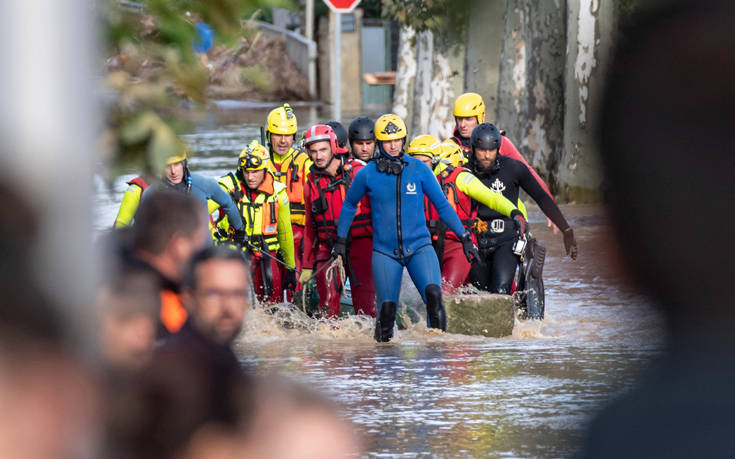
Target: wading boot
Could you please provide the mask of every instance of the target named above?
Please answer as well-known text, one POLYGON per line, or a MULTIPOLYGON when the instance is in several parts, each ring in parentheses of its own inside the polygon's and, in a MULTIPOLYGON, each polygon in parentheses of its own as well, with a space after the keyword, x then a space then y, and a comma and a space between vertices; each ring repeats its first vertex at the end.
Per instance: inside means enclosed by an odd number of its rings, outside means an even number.
POLYGON ((384 302, 381 307, 376 322, 374 338, 378 342, 387 342, 392 338, 396 312, 396 306, 395 302, 384 302))
POLYGON ((440 329, 446 332, 446 315, 444 306, 442 300, 442 295, 441 288, 435 284, 429 284, 425 290, 427 313, 430 327, 440 329))

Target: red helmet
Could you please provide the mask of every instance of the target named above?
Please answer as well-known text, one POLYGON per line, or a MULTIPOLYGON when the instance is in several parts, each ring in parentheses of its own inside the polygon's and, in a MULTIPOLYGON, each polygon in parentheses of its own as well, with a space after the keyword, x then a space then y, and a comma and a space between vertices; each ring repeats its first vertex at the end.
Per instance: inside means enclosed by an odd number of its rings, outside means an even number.
POLYGON ((338 145, 337 137, 333 130, 330 126, 322 124, 318 124, 307 129, 304 135, 304 147, 308 147, 310 144, 321 141, 329 141, 330 143, 332 154, 335 155, 339 154, 341 150, 338 145))

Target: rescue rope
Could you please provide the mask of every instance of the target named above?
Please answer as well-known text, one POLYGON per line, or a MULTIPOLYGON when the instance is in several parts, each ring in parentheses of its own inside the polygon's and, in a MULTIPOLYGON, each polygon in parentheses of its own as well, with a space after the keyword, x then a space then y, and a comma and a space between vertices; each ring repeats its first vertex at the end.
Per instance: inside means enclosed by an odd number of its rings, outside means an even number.
MULTIPOLYGON (((313 280, 314 280, 319 273, 326 269, 325 275, 327 283, 330 283, 334 277, 334 271, 337 270, 339 277, 339 291, 344 286, 345 272, 344 266, 342 261, 342 257, 338 256, 331 259, 326 262, 310 276, 308 280, 304 283, 302 283, 302 294, 301 298, 302 310, 306 314, 306 300, 305 287, 313 280)), ((326 301, 328 303, 329 299, 328 297, 326 301)), ((327 292, 331 292, 330 288, 327 292)))

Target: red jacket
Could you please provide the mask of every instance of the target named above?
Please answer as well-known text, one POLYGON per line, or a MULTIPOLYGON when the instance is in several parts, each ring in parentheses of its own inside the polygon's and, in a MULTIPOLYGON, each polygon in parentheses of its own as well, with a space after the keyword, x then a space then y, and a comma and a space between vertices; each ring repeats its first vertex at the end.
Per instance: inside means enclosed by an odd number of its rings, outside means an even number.
MULTIPOLYGON (((465 168, 449 166, 438 175, 437 178, 444 193, 453 209, 454 209, 465 228, 473 234, 472 226, 477 215, 477 205, 474 205, 471 197, 459 190, 456 185, 456 181, 458 174, 464 171, 470 172, 465 168)), ((458 236, 444 226, 442 224, 438 213, 432 204, 425 197, 425 213, 427 224, 433 240, 436 240, 441 229, 445 232, 448 239, 459 240, 458 236)))
MULTIPOLYGON (((330 248, 337 238, 337 225, 345 196, 354 177, 366 163, 352 158, 337 170, 337 175, 333 177, 315 167, 311 168, 305 188, 304 195, 306 213, 303 243, 304 248, 302 266, 313 270, 320 244, 330 248)), ((372 237, 372 230, 369 199, 365 197, 360 201, 356 215, 351 226, 350 234, 352 238, 372 237)))

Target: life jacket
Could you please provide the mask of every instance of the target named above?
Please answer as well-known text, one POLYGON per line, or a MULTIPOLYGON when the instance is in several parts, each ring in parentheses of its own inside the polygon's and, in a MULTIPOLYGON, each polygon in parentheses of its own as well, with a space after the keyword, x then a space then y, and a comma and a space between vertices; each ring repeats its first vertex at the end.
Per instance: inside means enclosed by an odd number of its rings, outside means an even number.
MULTIPOLYGON (((440 172, 437 177, 443 192, 449 203, 457 214, 464 227, 469 231, 473 233, 473 227, 477 214, 477 204, 472 200, 470 196, 462 192, 457 188, 456 181, 458 175, 462 172, 469 172, 468 169, 461 167, 454 167, 450 165, 440 172)), ((427 225, 434 241, 444 237, 455 240, 459 240, 459 237, 452 232, 447 232, 447 228, 440 219, 438 213, 433 205, 427 199, 425 206, 427 225)))
POLYGON ((280 247, 277 237, 278 233, 279 195, 286 192, 286 186, 275 180, 271 172, 266 172, 264 181, 255 191, 255 197, 251 199, 252 193, 240 179, 234 173, 230 173, 220 179, 219 183, 225 188, 237 206, 242 217, 246 233, 249 237, 251 244, 255 246, 249 248, 257 250, 266 250, 272 252, 278 251, 280 247))
POLYGON ((186 310, 183 306, 179 294, 171 290, 161 290, 160 297, 161 304, 160 317, 161 322, 168 332, 173 333, 179 331, 187 319, 188 315, 186 310))
MULTIPOLYGON (((313 167, 309 175, 308 186, 312 204, 311 213, 316 235, 314 244, 323 243, 331 246, 337 237, 337 225, 344 200, 355 174, 366 164, 359 160, 348 160, 338 171, 338 175, 334 177, 313 167)), ((352 224, 350 234, 352 238, 367 237, 372 237, 372 225, 369 202, 366 197, 360 202, 352 224)))
POLYGON ((127 182, 128 185, 135 185, 139 186, 142 190, 144 190, 148 187, 148 183, 146 181, 142 176, 139 176, 127 182))
POLYGON ((303 226, 305 222, 304 187, 306 182, 307 170, 307 162, 310 161, 308 155, 302 151, 291 148, 288 154, 278 164, 274 159, 269 164, 269 170, 277 181, 285 185, 286 191, 289 199, 292 224, 297 224, 303 226))

